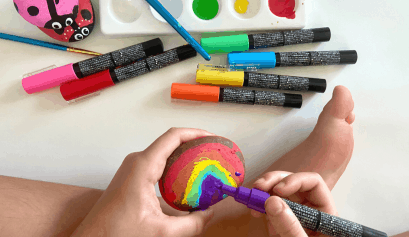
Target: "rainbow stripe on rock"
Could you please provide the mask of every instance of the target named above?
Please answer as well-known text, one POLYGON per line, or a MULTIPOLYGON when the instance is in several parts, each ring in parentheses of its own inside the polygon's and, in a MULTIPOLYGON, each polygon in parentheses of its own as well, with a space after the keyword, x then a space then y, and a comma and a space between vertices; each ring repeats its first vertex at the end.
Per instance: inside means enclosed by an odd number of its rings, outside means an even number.
POLYGON ((202 194, 202 186, 203 182, 208 175, 212 175, 220 180, 225 184, 235 187, 237 187, 236 181, 231 177, 231 173, 222 166, 219 161, 215 160, 211 160, 206 157, 201 157, 199 162, 195 162, 195 165, 186 187, 183 198, 181 202, 182 204, 186 205, 186 204, 194 208, 198 207, 200 203, 199 201, 202 194))
POLYGON ((221 195, 217 196, 203 189, 206 178, 210 175, 220 180, 225 184, 230 186, 237 187, 243 183, 245 175, 244 164, 244 159, 240 150, 237 145, 227 139, 220 137, 203 137, 183 144, 174 152, 168 160, 164 173, 159 182, 159 186, 162 196, 167 203, 178 210, 187 211, 206 208, 210 205, 212 205, 226 197, 221 195))

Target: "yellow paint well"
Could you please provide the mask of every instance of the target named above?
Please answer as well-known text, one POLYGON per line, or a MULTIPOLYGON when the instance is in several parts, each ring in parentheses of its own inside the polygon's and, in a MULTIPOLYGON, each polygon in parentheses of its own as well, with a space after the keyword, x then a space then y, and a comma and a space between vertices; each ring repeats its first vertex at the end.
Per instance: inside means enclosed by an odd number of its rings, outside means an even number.
POLYGON ((234 8, 237 13, 242 14, 246 13, 248 8, 249 2, 246 0, 236 0, 235 5, 234 3, 234 8))

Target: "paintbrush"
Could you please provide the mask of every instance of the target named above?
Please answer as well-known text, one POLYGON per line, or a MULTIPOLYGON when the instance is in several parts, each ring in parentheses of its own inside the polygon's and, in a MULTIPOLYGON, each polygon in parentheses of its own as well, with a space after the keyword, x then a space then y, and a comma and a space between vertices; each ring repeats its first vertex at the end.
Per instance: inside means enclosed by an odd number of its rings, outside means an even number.
POLYGON ((95 52, 77 48, 51 43, 38 40, 34 39, 27 38, 19 36, 11 35, 3 33, 0 33, 0 38, 3 39, 10 40, 23 43, 35 45, 53 49, 71 52, 84 54, 97 56, 102 55, 102 54, 95 52))

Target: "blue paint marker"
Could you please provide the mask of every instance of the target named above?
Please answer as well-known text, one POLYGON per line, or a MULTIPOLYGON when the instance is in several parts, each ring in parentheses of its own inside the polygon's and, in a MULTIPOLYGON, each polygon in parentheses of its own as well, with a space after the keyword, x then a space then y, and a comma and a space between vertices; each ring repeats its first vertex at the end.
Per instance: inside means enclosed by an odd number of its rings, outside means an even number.
POLYGON ((202 57, 208 61, 211 59, 210 55, 206 52, 196 40, 186 31, 170 13, 165 9, 161 3, 156 0, 145 0, 169 23, 169 24, 199 53, 202 57))
POLYGON ((317 66, 330 65, 353 64, 357 63, 357 52, 354 50, 347 50, 343 51, 317 51, 295 52, 281 52, 277 53, 273 52, 241 53, 228 53, 228 62, 230 70, 253 70, 271 68, 289 66, 317 66))

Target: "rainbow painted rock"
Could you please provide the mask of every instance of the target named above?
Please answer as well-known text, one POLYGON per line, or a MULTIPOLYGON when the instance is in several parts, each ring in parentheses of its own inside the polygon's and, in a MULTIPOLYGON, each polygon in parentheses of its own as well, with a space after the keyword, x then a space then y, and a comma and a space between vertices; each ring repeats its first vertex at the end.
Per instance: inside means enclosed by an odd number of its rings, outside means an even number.
POLYGON ((243 156, 237 145, 233 142, 225 138, 216 136, 209 136, 196 139, 185 143, 178 147, 168 159, 163 175, 159 182, 159 188, 163 198, 170 206, 182 211, 191 211, 201 209, 205 209, 228 196, 217 193, 215 194, 206 191, 206 178, 211 175, 222 181, 225 184, 235 187, 241 186, 244 180, 245 174, 245 164, 243 156))

